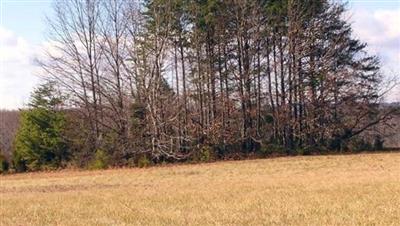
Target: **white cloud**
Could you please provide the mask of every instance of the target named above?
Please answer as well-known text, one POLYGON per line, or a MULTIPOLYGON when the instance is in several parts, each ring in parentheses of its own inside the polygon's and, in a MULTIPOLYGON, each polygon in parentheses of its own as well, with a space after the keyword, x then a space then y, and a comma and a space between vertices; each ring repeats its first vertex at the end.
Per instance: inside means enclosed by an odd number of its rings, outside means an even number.
POLYGON ((29 98, 30 93, 39 80, 35 75, 37 68, 33 63, 33 60, 35 52, 35 47, 26 41, 23 37, 19 37, 10 30, 0 26, 0 108, 14 109, 16 108, 23 107, 26 102, 29 98))
MULTIPOLYGON (((355 36, 362 41, 367 43, 369 52, 380 57, 382 64, 382 70, 388 79, 395 77, 400 83, 400 8, 395 8, 393 9, 387 9, 383 10, 379 9, 374 10, 356 9, 351 9, 351 21, 355 36)), ((396 86, 387 96, 387 101, 400 101, 400 86, 396 86)))

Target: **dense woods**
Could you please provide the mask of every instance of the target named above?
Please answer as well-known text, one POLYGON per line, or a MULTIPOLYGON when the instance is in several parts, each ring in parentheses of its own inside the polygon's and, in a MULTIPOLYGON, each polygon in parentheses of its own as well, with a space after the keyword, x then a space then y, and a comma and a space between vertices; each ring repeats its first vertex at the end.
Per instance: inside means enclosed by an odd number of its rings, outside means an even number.
POLYGON ((366 141, 363 135, 375 127, 386 125, 398 111, 398 107, 381 107, 382 96, 385 92, 378 57, 367 54, 366 45, 352 36, 351 26, 344 18, 345 6, 331 1, 259 0, 145 0, 141 1, 113 0, 108 1, 90 0, 58 0, 54 5, 55 16, 49 19, 50 39, 53 46, 38 62, 42 67, 44 77, 56 91, 52 96, 62 101, 52 113, 65 112, 65 122, 59 135, 65 143, 72 160, 80 166, 101 165, 145 165, 153 163, 184 161, 199 161, 257 155, 262 156, 274 154, 307 154, 330 151, 351 151, 361 147, 381 147, 381 137, 373 135, 366 141))

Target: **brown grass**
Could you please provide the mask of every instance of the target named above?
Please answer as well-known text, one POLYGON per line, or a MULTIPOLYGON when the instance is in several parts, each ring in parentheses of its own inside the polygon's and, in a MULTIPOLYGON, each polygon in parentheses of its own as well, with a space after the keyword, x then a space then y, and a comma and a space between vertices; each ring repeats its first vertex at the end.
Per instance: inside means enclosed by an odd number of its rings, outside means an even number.
POLYGON ((127 169, 96 171, 70 171, 47 173, 34 173, 4 176, 0 177, 0 225, 229 225, 400 225, 400 153, 387 153, 385 154, 367 154, 340 156, 295 157, 233 162, 148 168, 149 169, 127 169))

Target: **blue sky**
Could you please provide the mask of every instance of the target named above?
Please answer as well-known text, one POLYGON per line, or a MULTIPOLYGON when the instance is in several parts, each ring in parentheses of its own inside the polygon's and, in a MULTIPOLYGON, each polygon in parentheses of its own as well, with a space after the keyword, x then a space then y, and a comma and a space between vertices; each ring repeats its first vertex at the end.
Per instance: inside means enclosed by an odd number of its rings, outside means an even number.
POLYGON ((362 8, 367 9, 371 9, 373 10, 378 8, 385 9, 392 9, 398 7, 399 7, 400 1, 396 0, 352 0, 346 1, 344 0, 340 2, 348 2, 350 6, 355 7, 359 9, 362 8))
POLYGON ((2 2, 2 26, 12 30, 16 34, 25 38, 31 42, 36 43, 40 43, 44 38, 43 34, 46 30, 45 21, 45 15, 52 11, 51 6, 51 1, 41 0, 0 0, 2 2))
MULTIPOLYGON (((28 100, 29 95, 33 88, 39 81, 37 76, 38 72, 38 68, 32 62, 34 57, 47 42, 46 35, 46 28, 45 15, 50 16, 52 11, 52 0, 0 0, 0 83, 0 108, 14 109, 24 106, 28 100)), ((353 25, 355 35, 369 44, 369 52, 379 55, 382 59, 385 74, 390 77, 399 77, 400 71, 400 0, 350 0, 348 5, 349 9, 349 18, 353 25)), ((400 89, 398 86, 389 96, 389 101, 400 101, 400 89)))

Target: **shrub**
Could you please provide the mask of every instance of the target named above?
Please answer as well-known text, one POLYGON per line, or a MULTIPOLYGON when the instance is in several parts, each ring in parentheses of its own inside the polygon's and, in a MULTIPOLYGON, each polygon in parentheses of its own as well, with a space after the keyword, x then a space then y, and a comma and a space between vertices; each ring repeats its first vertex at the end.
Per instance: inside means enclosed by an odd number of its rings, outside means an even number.
POLYGON ((363 139, 359 138, 353 138, 347 143, 346 148, 348 151, 355 152, 365 151, 369 151, 373 149, 373 146, 368 142, 363 139))
POLYGON ((9 168, 9 164, 7 160, 4 155, 0 153, 0 174, 5 173, 7 172, 9 168))
POLYGON ((282 155, 280 154, 285 154, 285 148, 281 145, 276 144, 272 143, 264 144, 263 142, 260 147, 259 152, 265 157, 269 155, 275 154, 282 155))
POLYGON ((203 146, 199 149, 197 151, 194 155, 193 157, 193 161, 196 162, 207 162, 211 161, 213 154, 212 148, 210 146, 206 145, 204 146, 203 146))
POLYGON ((258 152, 264 157, 265 157, 272 154, 273 149, 272 149, 270 144, 266 144, 262 143, 260 148, 258 152))
POLYGON ((383 150, 384 146, 384 139, 382 139, 382 137, 378 135, 377 135, 374 140, 374 142, 373 146, 374 150, 383 150))
POLYGON ((16 150, 13 154, 12 161, 13 167, 16 172, 25 172, 27 169, 26 162, 16 150))
POLYGON ((109 162, 109 158, 108 154, 104 151, 100 149, 96 151, 94 157, 90 163, 88 168, 94 170, 102 169, 106 169, 108 166, 109 162))
POLYGON ((208 162, 211 160, 211 156, 212 150, 211 152, 211 147, 207 146, 205 146, 201 149, 200 154, 200 161, 203 162, 208 162))
POLYGON ((149 160, 147 156, 143 155, 145 156, 141 156, 138 161, 138 167, 142 168, 147 167, 151 165, 151 161, 149 160))
POLYGON ((314 148, 314 147, 309 146, 307 147, 301 147, 296 149, 296 154, 301 155, 310 155, 312 152, 314 148))

